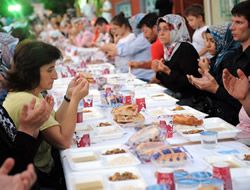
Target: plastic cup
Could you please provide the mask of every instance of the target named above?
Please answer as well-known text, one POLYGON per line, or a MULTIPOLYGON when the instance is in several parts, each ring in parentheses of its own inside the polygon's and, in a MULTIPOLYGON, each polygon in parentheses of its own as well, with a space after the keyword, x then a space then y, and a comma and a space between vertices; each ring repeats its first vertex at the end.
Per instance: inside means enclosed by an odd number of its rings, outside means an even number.
POLYGON ((86 96, 83 100, 83 104, 84 108, 89 107, 93 107, 93 95, 90 95, 86 96))
POLYGON ((212 149, 216 147, 218 140, 218 133, 214 131, 204 131, 200 133, 201 137, 201 144, 202 144, 204 148, 208 149, 212 149))
POLYGON ((83 112, 82 111, 78 111, 77 114, 77 123, 82 123, 83 121, 83 112))

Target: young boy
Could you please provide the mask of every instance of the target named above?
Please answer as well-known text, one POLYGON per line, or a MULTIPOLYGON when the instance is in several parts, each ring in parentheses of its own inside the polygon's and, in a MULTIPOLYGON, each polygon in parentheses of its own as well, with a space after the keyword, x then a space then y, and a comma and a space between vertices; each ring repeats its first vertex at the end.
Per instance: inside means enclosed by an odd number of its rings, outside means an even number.
POLYGON ((190 27, 195 30, 195 31, 192 37, 192 43, 195 48, 199 54, 199 56, 206 56, 208 55, 207 50, 205 46, 204 40, 202 36, 202 34, 205 30, 206 32, 207 27, 205 24, 204 17, 204 13, 203 8, 201 5, 197 4, 193 4, 185 10, 185 16, 187 20, 190 27))

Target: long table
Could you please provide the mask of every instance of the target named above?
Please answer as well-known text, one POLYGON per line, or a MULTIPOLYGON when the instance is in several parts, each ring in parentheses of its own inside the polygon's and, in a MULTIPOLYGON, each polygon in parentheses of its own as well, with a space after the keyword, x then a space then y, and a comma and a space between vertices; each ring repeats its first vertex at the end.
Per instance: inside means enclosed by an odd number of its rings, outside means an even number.
MULTIPOLYGON (((208 160, 212 158, 216 159, 224 156, 229 157, 233 155, 241 155, 245 153, 250 153, 249 148, 243 144, 232 139, 225 141, 219 141, 215 149, 204 149, 200 143, 191 143, 184 139, 179 134, 175 133, 173 138, 176 145, 184 147, 190 155, 191 159, 183 166, 174 169, 183 169, 189 172, 200 171, 211 171, 212 167, 206 160, 208 160)), ((234 189, 239 190, 245 190, 249 189, 247 185, 248 185, 248 179, 250 176, 250 165, 245 164, 247 165, 241 168, 231 169, 231 174, 233 179, 233 183, 234 189)), ((70 190, 75 188, 72 185, 72 181, 75 175, 81 175, 82 179, 87 178, 88 174, 91 170, 74 171, 70 166, 67 160, 67 153, 69 150, 63 150, 60 154, 65 176, 67 187, 70 190)), ((151 163, 143 163, 136 166, 136 167, 142 175, 144 180, 147 185, 151 185, 156 183, 155 174, 157 167, 151 163)), ((126 128, 122 137, 117 139, 107 140, 98 142, 91 144, 90 148, 93 147, 93 148, 101 146, 120 145, 125 144, 128 140, 136 131, 132 128, 126 128)), ((56 83, 54 93, 58 90, 61 91, 65 90, 65 81, 69 81, 69 79, 64 79, 56 83)), ((111 108, 105 108, 105 112, 106 118, 112 120, 112 117, 110 113, 111 108)), ((99 109, 103 109, 98 106, 102 105, 98 101, 93 103, 99 109)), ((137 88, 142 90, 141 94, 146 94, 145 89, 141 88, 137 88)), ((165 90, 159 86, 159 92, 163 92, 165 90)), ((95 89, 89 91, 95 94, 97 93, 95 89)), ((71 150, 77 147, 72 146, 71 150)), ((168 140, 164 142, 168 145, 168 140)), ((174 101, 173 105, 176 103, 174 101)))

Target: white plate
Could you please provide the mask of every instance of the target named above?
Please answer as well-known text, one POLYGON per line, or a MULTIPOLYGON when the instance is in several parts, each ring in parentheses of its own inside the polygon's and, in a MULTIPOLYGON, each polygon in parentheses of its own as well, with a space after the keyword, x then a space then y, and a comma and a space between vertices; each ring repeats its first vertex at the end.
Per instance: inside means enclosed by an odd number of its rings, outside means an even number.
POLYGON ((94 176, 85 175, 84 178, 79 174, 73 174, 69 176, 69 181, 68 179, 69 185, 67 188, 69 190, 88 190, 92 189, 93 190, 97 189, 101 190, 103 189, 107 189, 107 185, 103 176, 100 175, 102 174, 97 174, 94 176), (98 183, 99 184, 98 186, 94 185, 94 184, 98 183))
POLYGON ((119 125, 111 123, 114 125, 107 127, 105 130, 104 127, 96 127, 96 124, 90 123, 83 124, 82 125, 78 125, 76 128, 75 136, 81 137, 83 134, 88 133, 89 133, 90 137, 90 142, 92 143, 96 143, 104 140, 108 140, 120 138, 124 135, 124 131, 119 125))
POLYGON ((249 186, 250 172, 250 168, 237 168, 235 169, 230 171, 231 173, 231 175, 233 183, 233 189, 242 190, 249 190, 249 186))
POLYGON ((157 84, 146 84, 142 87, 147 88, 145 89, 149 92, 163 92, 166 88, 157 84))
MULTIPOLYGON (((104 190, 143 190, 145 189, 147 185, 144 179, 138 169, 134 167, 123 167, 125 168, 110 169, 94 171, 85 171, 73 173, 69 177, 68 175, 66 181, 67 179, 68 184, 67 189, 70 190, 75 190, 76 183, 82 183, 87 181, 87 182, 95 180, 96 181, 101 181, 103 184, 104 190), (114 173, 118 172, 122 173, 127 171, 131 172, 139 178, 137 179, 130 180, 116 181, 114 182, 109 180, 109 177, 113 175, 114 173)), ((87 189, 90 190, 90 189, 91 188, 87 189)))
POLYGON ((153 117, 157 117, 162 115, 166 115, 167 113, 166 109, 162 107, 157 107, 153 108, 149 108, 146 110, 148 114, 149 114, 153 117))
POLYGON ((237 158, 233 155, 228 155, 222 156, 222 155, 220 156, 210 156, 204 157, 204 160, 208 162, 211 166, 211 168, 213 164, 217 162, 226 162, 230 165, 230 169, 232 169, 246 167, 246 164, 237 158))
POLYGON ((100 119, 104 117, 103 112, 99 109, 91 107, 89 108, 83 108, 83 121, 89 120, 93 120, 100 119))
POLYGON ((208 114, 201 112, 191 107, 187 106, 180 106, 185 109, 183 110, 175 110, 175 111, 173 110, 177 107, 176 106, 168 108, 169 114, 181 114, 188 115, 192 115, 198 118, 206 118, 204 117, 208 116, 208 114))
POLYGON ((70 166, 73 171, 82 171, 86 170, 103 169, 120 167, 133 166, 140 164, 140 162, 138 158, 131 153, 125 148, 122 148, 127 152, 125 153, 106 155, 102 154, 108 150, 111 150, 118 147, 122 147, 117 145, 112 147, 111 146, 97 147, 90 147, 74 149, 68 149, 65 153, 66 158, 70 166), (87 158, 91 158, 91 160, 90 161, 86 161, 86 156, 87 158), (85 159, 84 161, 81 160, 85 159))
POLYGON ((156 94, 151 94, 150 97, 152 100, 159 101, 173 100, 177 100, 176 99, 164 93, 154 93, 156 94))
POLYGON ((223 120, 220 118, 215 117, 213 118, 205 118, 204 120, 204 124, 201 126, 197 127, 187 126, 179 128, 177 126, 177 131, 184 137, 190 141, 196 142, 194 141, 200 141, 200 135, 199 133, 195 134, 184 134, 183 132, 196 129, 200 129, 212 131, 217 131, 218 133, 218 139, 223 139, 234 138, 240 131, 239 129, 223 120))
POLYGON ((250 153, 246 153, 242 154, 236 154, 235 156, 243 162, 249 165, 250 165, 250 160, 244 160, 245 156, 246 155, 250 155, 250 153))

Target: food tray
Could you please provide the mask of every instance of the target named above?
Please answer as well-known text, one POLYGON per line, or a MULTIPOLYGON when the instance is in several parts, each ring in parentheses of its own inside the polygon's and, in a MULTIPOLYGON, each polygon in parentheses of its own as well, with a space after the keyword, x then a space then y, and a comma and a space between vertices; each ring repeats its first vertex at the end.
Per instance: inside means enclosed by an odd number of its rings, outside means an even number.
POLYGON ((132 153, 128 151, 128 149, 120 145, 115 145, 113 146, 91 147, 87 147, 75 149, 69 149, 65 151, 65 155, 70 167, 73 171, 82 171, 86 170, 103 169, 121 167, 138 165, 140 162, 137 157, 132 154, 132 153), (120 153, 107 155, 103 154, 108 150, 118 149, 117 148, 125 150, 125 153, 120 153))
POLYGON ((213 118, 205 118, 204 120, 204 124, 201 126, 196 127, 190 126, 186 126, 179 128, 177 128, 177 132, 181 135, 188 140, 193 142, 200 141, 200 135, 199 133, 191 134, 183 134, 191 130, 203 130, 207 131, 207 130, 211 131, 215 131, 218 132, 218 139, 224 139, 233 138, 241 131, 234 126, 228 123, 220 118, 215 117, 213 118))
POLYGON ((135 167, 123 167, 125 168, 110 169, 94 171, 86 171, 78 172, 74 173, 66 178, 67 184, 67 189, 70 190, 80 190, 80 188, 76 189, 76 185, 82 184, 83 188, 84 186, 86 190, 97 190, 95 189, 102 190, 145 190, 147 185, 139 170, 135 167), (117 172, 121 173, 126 172, 131 172, 139 178, 136 179, 127 180, 115 181, 110 181, 109 178, 111 176, 117 172), (97 186, 91 188, 90 185, 94 186, 93 183, 97 183, 102 185, 97 187, 97 186), (86 184, 87 182, 88 186, 87 188, 86 184))
POLYGON ((225 162, 229 164, 231 169, 246 167, 246 164, 237 158, 236 156, 232 155, 224 155, 226 156, 222 155, 224 156, 210 156, 204 157, 204 159, 207 163, 211 165, 212 168, 213 163, 220 162, 225 162))
POLYGON ((88 122, 78 123, 76 126, 75 133, 75 137, 82 137, 83 134, 89 133, 90 135, 90 139, 91 143, 99 142, 100 141, 104 140, 108 140, 120 138, 124 135, 124 131, 119 125, 114 122, 107 120, 98 120, 98 122, 94 121, 88 122), (97 127, 99 123, 107 123, 107 122, 111 124, 110 126, 101 127, 97 127))

